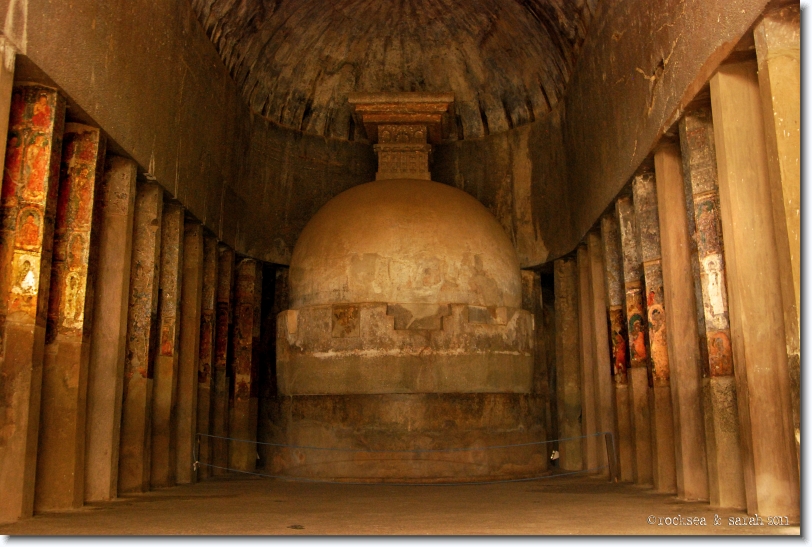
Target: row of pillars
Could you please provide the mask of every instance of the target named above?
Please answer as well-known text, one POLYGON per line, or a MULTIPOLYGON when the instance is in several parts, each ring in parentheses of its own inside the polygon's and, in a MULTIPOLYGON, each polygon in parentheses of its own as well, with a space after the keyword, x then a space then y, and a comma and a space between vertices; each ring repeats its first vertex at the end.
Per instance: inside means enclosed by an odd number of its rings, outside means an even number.
POLYGON ((253 471, 257 458, 254 444, 201 437, 198 445, 197 433, 254 441, 257 433, 258 346, 263 265, 252 259, 235 257, 235 252, 208 233, 155 183, 136 181, 137 165, 131 160, 105 153, 105 138, 98 128, 65 121, 65 99, 57 90, 39 85, 11 85, 11 71, 0 74, 0 96, 5 97, 9 117, 0 211, 0 522, 8 522, 41 511, 63 510, 133 492, 191 482, 227 468, 253 471), (217 467, 192 468, 196 457, 217 467))
MULTIPOLYGON (((678 125, 678 138, 663 140, 629 185, 573 254, 554 262, 558 435, 567 438, 603 431, 611 432, 616 442, 620 479, 675 494, 683 500, 707 500, 714 506, 746 509, 750 513, 799 516, 800 376, 800 124, 799 9, 795 6, 766 14, 754 31, 756 58, 739 58, 723 64, 709 82, 710 100, 685 113, 678 125)), ((560 443, 561 466, 566 469, 591 469, 606 466, 606 452, 591 438, 560 443)))

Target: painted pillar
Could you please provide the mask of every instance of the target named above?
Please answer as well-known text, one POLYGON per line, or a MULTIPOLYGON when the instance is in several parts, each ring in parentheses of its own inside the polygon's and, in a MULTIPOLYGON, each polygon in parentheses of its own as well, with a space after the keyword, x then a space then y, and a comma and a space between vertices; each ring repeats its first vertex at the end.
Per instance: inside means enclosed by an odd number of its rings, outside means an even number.
POLYGON ((556 391, 559 431, 560 439, 573 439, 559 441, 560 468, 564 470, 583 470, 583 451, 581 418, 582 412, 581 380, 579 338, 577 262, 569 257, 555 260, 554 266, 556 333, 556 391))
POLYGON ((766 13, 754 30, 765 133, 778 258, 782 294, 793 412, 793 426, 796 445, 796 458, 800 461, 800 266, 801 262, 800 185, 800 5, 794 4, 766 13))
POLYGON ((229 390, 228 367, 232 359, 230 345, 233 321, 232 307, 234 268, 235 259, 234 251, 221 243, 218 247, 218 272, 216 296, 215 327, 215 358, 213 376, 212 411, 212 435, 220 438, 211 438, 211 455, 209 460, 212 464, 212 475, 224 474, 229 462, 229 443, 221 437, 229 437, 229 390))
POLYGON ((784 323, 779 254, 777 250, 761 98, 755 60, 722 65, 710 81, 714 132, 719 179, 720 208, 725 247, 731 334, 735 367, 742 446, 742 456, 748 512, 771 515, 799 516, 799 487, 792 419, 791 394, 784 323))
POLYGON ((597 423, 598 407, 596 394, 592 299, 590 272, 590 261, 587 246, 582 244, 578 246, 576 253, 578 284, 578 309, 581 375, 582 429, 584 455, 584 469, 595 469, 599 467, 599 453, 604 451, 604 439, 595 435, 598 431, 597 423))
POLYGON ((744 489, 734 368, 729 326, 727 287, 719 211, 716 156, 710 107, 704 107, 685 114, 680 123, 680 139, 683 158, 683 168, 693 207, 689 214, 694 220, 695 232, 692 236, 697 245, 697 264, 702 297, 703 322, 708 343, 708 376, 703 385, 703 406, 705 413, 706 446, 708 457, 709 491, 710 504, 722 507, 745 508, 746 502, 744 489))
MULTIPOLYGON (((547 419, 548 383, 545 351, 543 307, 540 273, 529 270, 522 270, 522 308, 533 314, 534 322, 534 365, 532 389, 530 399, 533 415, 538 417, 538 423, 543 439, 547 440, 549 432, 546 428, 547 419)), ((281 289, 286 291, 288 268, 277 270, 274 311, 280 312, 289 308, 280 306, 280 298, 276 297, 281 289), (279 286, 285 284, 284 288, 279 286)), ((288 301, 286 293, 283 300, 288 301)), ((548 449, 553 444, 548 442, 548 449)))
POLYGON ((117 493, 123 378, 127 338, 127 326, 137 165, 130 159, 108 155, 104 177, 100 190, 98 261, 94 294, 87 393, 85 474, 85 501, 104 501, 114 499, 117 493))
POLYGON ((161 234, 163 203, 163 190, 155 183, 138 184, 135 200, 133 220, 132 253, 128 310, 126 349, 123 382, 118 478, 118 493, 140 492, 149 491, 151 462, 151 437, 154 361, 157 348, 161 234))
POLYGON ((647 320, 651 368, 652 427, 653 483, 658 492, 676 493, 676 478, 673 410, 670 380, 670 374, 665 317, 659 226, 655 180, 652 172, 635 175, 632 185, 635 210, 645 285, 647 320))
MULTIPOLYGON (((33 85, 15 87, 12 93, 2 190, 0 197, 0 378, 0 439, 0 522, 7 522, 33 515, 37 450, 39 429, 43 357, 51 270, 53 236, 65 109, 64 99, 54 89, 33 85)), ((2 76, 9 76, 5 67, 2 76)))
POLYGON ((639 484, 649 485, 653 483, 651 418, 649 402, 649 357, 646 337, 648 329, 645 310, 642 261, 639 246, 639 238, 633 202, 630 196, 623 196, 616 201, 616 208, 621 239, 621 246, 624 281, 627 328, 629 342, 630 366, 628 372, 631 433, 634 445, 635 463, 634 481, 639 484))
POLYGON ((705 447, 704 419, 702 409, 702 387, 701 360, 696 312, 687 216, 679 147, 672 143, 664 143, 655 152, 655 166, 663 280, 663 300, 666 316, 667 338, 674 418, 675 456, 678 497, 688 500, 708 500, 708 480, 705 447))
POLYGON ((608 213, 601 218, 601 235, 604 264, 604 276, 608 309, 608 316, 610 343, 610 355, 612 366, 615 395, 615 413, 617 422, 617 434, 616 441, 620 481, 633 481, 635 476, 635 458, 631 424, 627 367, 628 367, 628 339, 624 308, 623 278, 619 228, 616 216, 608 213))
POLYGON ((184 219, 185 213, 183 207, 174 203, 165 203, 162 218, 160 292, 158 323, 158 343, 155 366, 153 393, 150 487, 174 486, 176 479, 176 451, 174 422, 176 409, 176 396, 178 372, 180 328, 180 306, 182 286, 184 219))
MULTIPOLYGON (((203 242, 203 265, 201 299, 201 309, 199 343, 199 359, 197 377, 197 433, 202 434, 196 439, 198 460, 204 464, 212 463, 211 457, 212 439, 206 435, 212 434, 212 409, 213 383, 215 356, 215 323, 218 270, 218 243, 216 237, 209 235, 204 235, 203 242)), ((202 465, 198 468, 197 477, 203 479, 210 477, 213 469, 207 465, 202 465)))
MULTIPOLYGON (((554 275, 551 271, 549 274, 541 274, 541 288, 543 325, 542 326, 544 345, 544 364, 546 371, 546 381, 545 392, 547 400, 545 405, 546 415, 546 425, 547 438, 553 440, 560 439, 558 419, 557 399, 556 395, 557 391, 556 340, 555 298, 554 283, 554 275)), ((548 447, 548 456, 558 448, 556 442, 549 442, 548 447)))
POLYGON ((103 176, 105 139, 98 129, 80 124, 65 124, 54 237, 41 396, 41 409, 35 499, 35 511, 54 511, 81 507, 84 502, 86 400, 94 285, 98 244, 97 189, 103 176))
POLYGON ((255 259, 244 258, 238 263, 236 269, 233 347, 234 351, 233 368, 234 373, 233 388, 230 399, 231 407, 229 429, 232 440, 229 445, 229 467, 243 471, 251 471, 255 469, 258 451, 256 444, 258 403, 257 396, 257 354, 260 333, 262 281, 262 267, 255 259), (251 442, 241 442, 243 439, 251 442))
POLYGON ((198 382, 201 318, 201 307, 203 280, 203 227, 199 222, 187 221, 184 225, 182 291, 182 298, 180 302, 180 351, 177 376, 175 426, 176 458, 176 483, 187 484, 196 482, 197 474, 194 469, 197 425, 198 382))
MULTIPOLYGON (((606 309, 608 309, 606 295, 603 253, 600 232, 592 231, 587 234, 587 240, 590 268, 591 293, 593 298, 592 317, 594 342, 593 346, 595 370, 594 368, 595 389, 597 400, 598 431, 611 432, 616 454, 617 448, 617 421, 614 398, 615 394, 612 375, 613 370, 606 309)), ((601 466, 607 466, 606 451, 599 450, 599 461, 601 466)), ((603 473, 608 474, 608 468, 603 473)))

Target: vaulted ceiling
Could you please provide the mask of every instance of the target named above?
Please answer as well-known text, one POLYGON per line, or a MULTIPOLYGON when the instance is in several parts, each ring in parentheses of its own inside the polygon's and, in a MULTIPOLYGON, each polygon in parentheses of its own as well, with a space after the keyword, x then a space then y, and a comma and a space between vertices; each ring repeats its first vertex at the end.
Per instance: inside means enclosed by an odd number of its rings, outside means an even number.
POLYGON ((282 125, 312 134, 350 140, 366 138, 362 127, 353 117, 346 98, 349 92, 395 91, 453 92, 457 101, 444 126, 447 139, 477 138, 527 123, 552 109, 562 98, 580 47, 599 0, 190 0, 200 21, 254 112, 282 125))

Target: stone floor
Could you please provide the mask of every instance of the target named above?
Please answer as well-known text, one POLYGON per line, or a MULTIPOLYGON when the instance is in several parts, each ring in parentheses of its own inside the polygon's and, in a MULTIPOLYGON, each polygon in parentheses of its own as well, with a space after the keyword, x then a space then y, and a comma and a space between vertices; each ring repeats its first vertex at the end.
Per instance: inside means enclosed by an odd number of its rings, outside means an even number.
POLYGON ((71 512, 43 514, 13 524, 0 526, 0 535, 153 535, 157 534, 254 535, 502 535, 731 534, 801 534, 798 523, 786 526, 758 526, 731 526, 729 517, 747 519, 743 512, 731 510, 712 510, 707 504, 678 502, 674 497, 631 485, 612 485, 599 478, 580 476, 556 476, 535 481, 480 485, 422 486, 320 484, 282 481, 242 475, 209 480, 195 485, 169 488, 92 505, 71 512), (704 517, 706 525, 686 525, 704 517), (714 525, 714 515, 719 516, 720 525, 714 525), (683 524, 667 525, 677 519, 683 524))

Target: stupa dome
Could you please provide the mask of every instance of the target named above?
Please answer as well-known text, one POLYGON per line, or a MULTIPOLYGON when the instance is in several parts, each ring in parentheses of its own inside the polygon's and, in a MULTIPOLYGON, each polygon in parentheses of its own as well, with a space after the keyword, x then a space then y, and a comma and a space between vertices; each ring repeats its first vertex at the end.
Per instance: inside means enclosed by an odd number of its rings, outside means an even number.
POLYGON ((375 302, 398 303, 456 303, 480 306, 502 306, 516 308, 521 307, 521 282, 519 262, 511 242, 493 215, 477 200, 462 190, 433 181, 405 179, 390 179, 361 184, 338 195, 321 208, 305 227, 295 246, 290 265, 290 296, 292 309, 325 304, 375 302))

